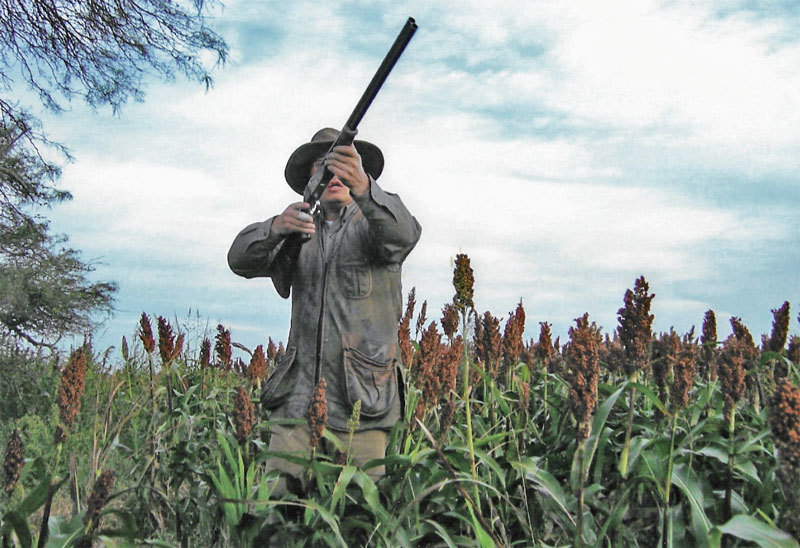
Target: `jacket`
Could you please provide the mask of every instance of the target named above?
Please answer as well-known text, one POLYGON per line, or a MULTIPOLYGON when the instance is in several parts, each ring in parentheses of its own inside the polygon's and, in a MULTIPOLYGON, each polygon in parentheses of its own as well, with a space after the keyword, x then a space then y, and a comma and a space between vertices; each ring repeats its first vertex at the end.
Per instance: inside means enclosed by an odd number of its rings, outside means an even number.
POLYGON ((250 224, 236 236, 228 255, 229 266, 236 274, 249 278, 268 275, 281 297, 292 298, 291 325, 285 353, 275 366, 262 389, 262 402, 274 418, 300 418, 306 415, 313 390, 320 375, 327 381, 328 428, 346 431, 353 404, 361 399, 360 429, 390 429, 400 417, 402 380, 400 376, 397 331, 402 312, 401 266, 404 260, 417 243, 422 229, 396 194, 386 192, 371 178, 369 191, 343 209, 338 232, 334 237, 325 237, 320 215, 315 215, 316 233, 302 246, 295 265, 286 259, 286 240, 269 236, 273 218, 261 223, 250 224))

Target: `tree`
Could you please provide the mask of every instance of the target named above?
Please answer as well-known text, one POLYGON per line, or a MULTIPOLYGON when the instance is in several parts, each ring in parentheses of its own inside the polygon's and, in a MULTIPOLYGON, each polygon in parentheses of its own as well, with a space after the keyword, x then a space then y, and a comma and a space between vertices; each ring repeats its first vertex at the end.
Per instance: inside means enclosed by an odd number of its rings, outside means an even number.
POLYGON ((151 0, 0 0, 0 332, 29 343, 53 347, 62 336, 85 332, 93 327, 93 313, 110 311, 116 284, 89 281, 92 264, 83 261, 77 251, 68 247, 67 236, 51 234, 49 224, 41 211, 72 196, 56 186, 61 169, 47 159, 49 150, 60 151, 62 159, 70 160, 68 148, 48 140, 39 121, 20 106, 14 92, 21 84, 36 92, 43 106, 58 113, 65 103, 79 97, 93 107, 109 105, 115 113, 129 100, 143 101, 143 81, 151 75, 169 80, 180 74, 210 87, 212 80, 208 71, 225 61, 228 48, 223 39, 206 26, 206 0, 151 0), (207 62, 202 52, 211 51, 214 57, 207 62))
MULTIPOLYGON (((0 91, 9 92, 17 79, 21 79, 38 94, 43 104, 53 110, 61 109, 61 100, 81 97, 92 106, 109 104, 115 111, 131 98, 143 100, 142 82, 151 70, 158 76, 171 79, 177 71, 192 79, 198 79, 208 87, 213 83, 201 53, 205 49, 217 55, 216 63, 223 63, 227 54, 227 46, 222 38, 207 27, 203 13, 206 7, 206 0, 193 0, 191 12, 183 0, 0 0, 0 91)), ((2 111, 8 115, 16 111, 9 101, 2 99, 2 111)))
POLYGON ((88 280, 87 274, 93 270, 92 265, 82 261, 76 251, 66 246, 67 237, 50 235, 48 222, 28 209, 46 207, 69 198, 69 193, 56 188, 53 183, 60 173, 59 169, 43 161, 39 155, 31 152, 25 139, 27 126, 9 123, 5 117, 0 123, 0 329, 33 344, 51 346, 64 335, 86 332, 92 328, 92 312, 109 311, 116 286, 112 283, 95 283, 88 280))

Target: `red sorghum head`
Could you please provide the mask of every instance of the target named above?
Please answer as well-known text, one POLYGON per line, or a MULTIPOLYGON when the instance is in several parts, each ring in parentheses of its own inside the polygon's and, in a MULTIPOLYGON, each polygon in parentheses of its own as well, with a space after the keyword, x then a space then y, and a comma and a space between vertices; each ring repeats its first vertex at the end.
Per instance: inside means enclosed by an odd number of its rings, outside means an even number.
POLYGON ((247 390, 242 387, 237 387, 234 399, 234 407, 233 420, 235 428, 235 435, 240 444, 245 444, 250 434, 255 421, 255 412, 254 405, 247 390))
POLYGON ((231 335, 229 330, 225 329, 223 325, 219 324, 217 327, 217 333, 215 337, 215 351, 221 369, 229 370, 232 365, 231 358, 232 354, 231 341, 231 335))
POLYGON ((503 362, 506 367, 510 367, 518 363, 523 349, 523 335, 525 323, 525 313, 521 299, 514 313, 510 313, 504 329, 503 340, 502 344, 503 350, 503 362))
POLYGON ((786 300, 780 308, 772 310, 773 319, 771 335, 765 347, 765 350, 777 352, 781 352, 786 345, 790 320, 790 304, 786 300))
POLYGON ((400 350, 402 364, 405 368, 410 366, 413 354, 413 345, 411 341, 411 337, 410 326, 414 311, 415 305, 415 288, 412 288, 408 296, 407 305, 398 327, 398 343, 400 350))
POLYGON ((110 496, 115 480, 115 473, 109 469, 100 474, 95 482, 91 493, 87 501, 87 509, 83 519, 85 524, 91 523, 91 530, 96 529, 99 517, 110 496))
POLYGON ((648 293, 649 287, 643 275, 635 281, 634 290, 627 290, 624 296, 624 306, 618 310, 619 333, 620 339, 626 354, 626 374, 630 375, 642 369, 647 363, 650 344, 652 336, 651 329, 654 316, 649 313, 651 302, 655 295, 648 293))
POLYGON ((570 342, 565 350, 565 357, 568 368, 567 377, 570 384, 569 397, 569 403, 578 424, 577 436, 583 439, 588 438, 591 428, 590 419, 597 402, 597 386, 599 374, 599 348, 602 342, 599 328, 593 322, 589 324, 588 313, 576 319, 576 326, 569 329, 570 342))
POLYGON ((697 369, 696 362, 699 351, 698 347, 692 341, 690 336, 687 336, 681 344, 673 365, 673 383, 669 394, 671 407, 673 411, 680 409, 685 409, 689 403, 689 395, 695 379, 697 369))
POLYGON ((150 320, 146 313, 143 312, 140 319, 140 327, 139 336, 142 342, 145 351, 149 354, 153 352, 155 347, 155 342, 151 325, 150 320))
POLYGON ((267 361, 264 352, 263 345, 258 345, 253 352, 250 363, 247 369, 248 378, 253 382, 256 383, 266 378, 267 374, 267 361))
POLYGON ((166 367, 172 361, 175 350, 175 341, 171 326, 167 320, 160 315, 157 319, 158 339, 159 351, 162 362, 166 367))
POLYGON ((791 477, 798 478, 800 474, 800 388, 785 379, 778 383, 770 402, 768 423, 773 435, 775 445, 778 450, 778 457, 781 466, 790 473, 791 477))
POLYGON ((204 337, 201 344, 199 358, 201 370, 208 367, 210 363, 210 358, 211 344, 210 340, 206 337, 204 337))
POLYGON ((427 321, 426 313, 427 311, 427 299, 422 304, 417 320, 415 328, 415 338, 418 339, 427 321))
POLYGON ((323 435, 324 427, 327 421, 328 408, 327 405, 326 392, 327 384, 325 378, 320 378, 316 386, 309 405, 307 417, 308 423, 310 430, 310 447, 317 448, 323 435))
POLYGON ((731 334, 723 344, 722 351, 718 361, 718 375, 724 400, 724 415, 728 420, 734 411, 738 402, 744 395, 746 391, 745 378, 745 360, 750 351, 747 342, 731 334))
POLYGON ((459 318, 458 312, 454 304, 448 303, 443 306, 442 313, 441 324, 443 332, 447 336, 449 340, 452 340, 458 330, 459 318))
POLYGON ((71 428, 80 409, 81 405, 81 400, 85 386, 85 381, 87 358, 85 347, 81 347, 72 352, 62 374, 57 400, 61 420, 68 431, 71 428))

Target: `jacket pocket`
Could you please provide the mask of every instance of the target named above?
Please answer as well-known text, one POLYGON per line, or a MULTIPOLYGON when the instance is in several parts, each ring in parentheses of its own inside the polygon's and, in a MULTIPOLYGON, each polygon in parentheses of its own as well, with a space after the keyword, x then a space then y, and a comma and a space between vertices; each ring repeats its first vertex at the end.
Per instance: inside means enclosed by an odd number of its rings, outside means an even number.
POLYGON ((343 344, 345 379, 347 395, 350 405, 361 399, 361 415, 370 418, 381 418, 390 412, 395 403, 398 396, 398 385, 396 369, 396 345, 386 344, 379 344, 372 341, 358 340, 358 344, 351 344, 356 337, 349 334, 343 334, 343 344))
POLYGON ((262 389, 261 396, 261 402, 265 409, 273 409, 278 407, 286 399, 290 392, 292 383, 287 381, 291 379, 286 379, 287 382, 283 382, 286 374, 292 366, 294 362, 296 354, 296 347, 291 346, 286 349, 284 354, 278 361, 274 369, 267 380, 262 389))
POLYGON ((349 263, 340 265, 339 270, 339 275, 342 281, 341 286, 346 297, 359 299, 369 297, 372 287, 372 272, 369 264, 361 263, 349 263))

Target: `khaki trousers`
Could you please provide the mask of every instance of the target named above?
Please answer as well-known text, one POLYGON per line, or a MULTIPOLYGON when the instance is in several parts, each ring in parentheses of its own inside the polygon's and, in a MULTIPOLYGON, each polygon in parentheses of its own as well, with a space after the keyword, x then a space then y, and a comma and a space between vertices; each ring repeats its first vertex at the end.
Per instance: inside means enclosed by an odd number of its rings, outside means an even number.
MULTIPOLYGON (((310 458, 311 451, 310 444, 310 430, 308 425, 274 425, 268 451, 273 452, 290 453, 305 458, 310 458)), ((358 466, 363 466, 368 460, 384 458, 388 440, 388 433, 382 430, 366 430, 359 432, 354 432, 350 447, 350 455, 358 466)), ((266 470, 278 470, 301 479, 306 469, 301 465, 284 459, 280 457, 270 457, 266 462, 266 470)), ((380 465, 365 471, 373 481, 379 480, 385 473, 385 467, 380 465)), ((285 494, 287 490, 284 478, 280 478, 272 491, 272 497, 277 498, 285 494)), ((334 445, 323 438, 320 442, 318 450, 332 455, 335 451, 334 445)), ((341 442, 346 449, 348 444, 349 433, 330 430, 341 442)))

